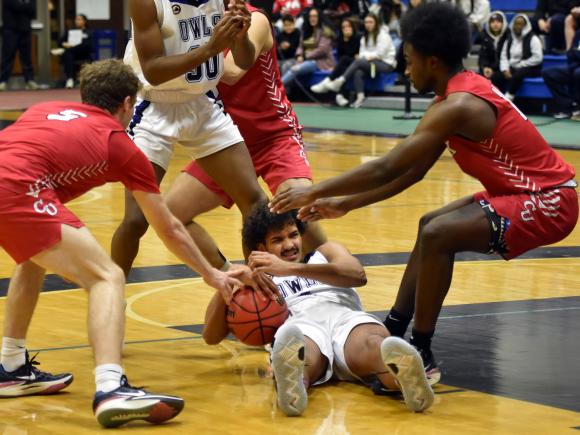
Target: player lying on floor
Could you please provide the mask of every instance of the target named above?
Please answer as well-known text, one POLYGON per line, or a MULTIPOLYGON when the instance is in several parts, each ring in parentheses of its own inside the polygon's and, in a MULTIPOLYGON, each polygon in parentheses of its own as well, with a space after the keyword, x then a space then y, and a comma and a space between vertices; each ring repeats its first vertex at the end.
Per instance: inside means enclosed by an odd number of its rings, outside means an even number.
MULTIPOLYGON (((252 250, 249 260, 249 268, 271 274, 292 315, 276 332, 271 357, 278 397, 278 406, 289 416, 301 415, 308 404, 307 387, 324 384, 333 377, 338 380, 367 382, 377 378, 388 389, 401 389, 407 406, 411 411, 424 411, 432 405, 434 396, 425 374, 420 356, 413 347, 400 338, 391 337, 384 325, 375 317, 363 311, 359 297, 353 286, 366 285, 366 275, 360 262, 343 246, 334 242, 327 242, 313 252, 306 255, 302 252, 302 236, 306 226, 291 212, 277 215, 270 212, 265 202, 254 209, 244 224, 243 231, 244 244, 252 250)), ((227 337, 226 304, 217 292, 207 308, 203 336, 207 344, 217 344, 227 337)))

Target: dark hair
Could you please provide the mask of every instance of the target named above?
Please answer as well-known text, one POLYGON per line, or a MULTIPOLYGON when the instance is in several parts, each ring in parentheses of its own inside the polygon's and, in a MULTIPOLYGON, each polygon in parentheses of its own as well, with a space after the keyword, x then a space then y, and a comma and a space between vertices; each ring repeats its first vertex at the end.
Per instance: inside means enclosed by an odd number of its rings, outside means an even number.
POLYGON ((342 30, 342 24, 346 22, 347 23, 349 24, 352 30, 352 33, 351 38, 356 38, 357 34, 356 27, 353 21, 350 17, 346 17, 341 20, 339 33, 339 37, 340 39, 344 39, 344 34, 342 30))
POLYGON ((471 37, 467 20, 464 13, 457 7, 447 3, 425 3, 407 12, 403 18, 401 24, 402 36, 404 41, 411 44, 416 51, 427 56, 434 56, 443 60, 448 67, 454 67, 460 65, 469 52, 471 37))
POLYGON ((315 32, 317 28, 322 30, 323 26, 323 19, 321 11, 317 8, 312 7, 308 10, 305 17, 302 27, 302 30, 303 40, 309 39, 315 32), (309 20, 309 16, 311 11, 316 11, 318 14, 318 23, 316 27, 312 27, 309 20))
POLYGON ((288 14, 284 14, 281 19, 282 19, 282 22, 290 22, 295 23, 295 19, 292 15, 288 14))
POLYGON ((297 211, 295 210, 280 214, 270 212, 267 201, 262 201, 255 206, 250 214, 245 220, 242 231, 242 238, 244 246, 250 250, 257 250, 259 244, 265 244, 267 235, 270 231, 282 229, 288 225, 296 225, 300 234, 304 234, 307 225, 297 218, 297 211))
POLYGON ((381 0, 380 5, 381 9, 380 9, 384 24, 389 24, 390 20, 393 15, 400 19, 402 15, 402 7, 401 2, 395 4, 393 0, 381 0))
POLYGON ((88 19, 87 15, 80 13, 82 14, 77 14, 77 16, 79 16, 83 18, 85 25, 86 26, 88 27, 88 19))
POLYGON ((113 114, 117 111, 127 96, 134 99, 141 86, 140 81, 131 68, 120 60, 114 59, 109 59, 83 65, 80 75, 80 90, 82 102, 88 104, 96 106, 113 114))
POLYGON ((365 17, 365 19, 369 17, 373 19, 375 23, 375 26, 372 32, 369 33, 364 25, 364 20, 363 23, 364 35, 365 43, 368 47, 369 41, 369 37, 372 37, 373 42, 376 46, 378 35, 381 29, 381 22, 378 16, 372 13, 368 13, 365 17))

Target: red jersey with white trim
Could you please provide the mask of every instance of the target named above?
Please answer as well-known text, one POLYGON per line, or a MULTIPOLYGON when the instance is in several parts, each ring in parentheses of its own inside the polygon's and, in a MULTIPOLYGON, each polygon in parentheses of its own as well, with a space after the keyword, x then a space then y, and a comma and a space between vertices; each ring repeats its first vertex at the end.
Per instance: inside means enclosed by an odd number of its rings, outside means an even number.
POLYGON ((526 192, 537 192, 544 189, 557 186, 573 178, 575 174, 574 168, 565 161, 548 144, 535 127, 519 110, 512 102, 508 100, 485 78, 471 71, 465 71, 456 75, 449 81, 444 98, 453 93, 463 92, 472 94, 486 101, 495 108, 497 115, 496 127, 491 137, 481 142, 475 142, 459 136, 451 136, 448 141, 448 146, 455 160, 464 172, 479 180, 490 194, 495 196, 526 192))
POLYGON ((63 203, 81 195, 94 187, 110 182, 120 181, 130 190, 138 190, 154 193, 159 193, 153 169, 148 160, 127 135, 119 121, 100 108, 80 103, 64 102, 50 102, 32 106, 12 125, 0 132, 0 189, 19 195, 38 197, 40 192, 47 189, 54 190, 59 199, 63 203))
MULTIPOLYGON (((281 79, 277 56, 275 41, 271 49, 257 58, 254 64, 246 73, 240 81, 232 86, 221 82, 218 86, 219 97, 222 101, 227 112, 238 127, 248 147, 261 147, 266 146, 275 139, 283 137, 293 137, 302 146, 301 126, 288 98, 281 79)), ((247 4, 249 10, 253 13, 263 13, 247 4)))

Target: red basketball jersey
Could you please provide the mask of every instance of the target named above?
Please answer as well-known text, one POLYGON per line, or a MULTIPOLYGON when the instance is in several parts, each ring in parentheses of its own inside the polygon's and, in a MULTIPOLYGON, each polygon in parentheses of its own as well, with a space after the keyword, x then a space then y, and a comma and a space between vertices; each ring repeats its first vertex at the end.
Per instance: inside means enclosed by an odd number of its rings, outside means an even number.
POLYGON ((449 81, 444 98, 453 93, 460 92, 470 93, 486 101, 496 109, 497 117, 496 127, 492 137, 481 142, 476 142, 457 136, 449 137, 448 146, 455 160, 464 172, 479 180, 490 194, 495 196, 526 192, 536 192, 551 187, 557 186, 573 178, 575 174, 574 168, 562 159, 562 157, 551 148, 531 122, 519 110, 512 102, 508 100, 485 78, 471 71, 465 71, 456 75, 449 81))
MULTIPOLYGON (((219 95, 227 112, 238 127, 248 147, 259 147, 282 137, 294 137, 302 144, 301 135, 302 128, 287 97, 285 89, 282 83, 277 57, 275 38, 274 43, 269 51, 259 56, 254 64, 237 84, 230 86, 222 82, 218 86, 219 95)), ((247 4, 248 9, 253 13, 262 13, 257 9, 247 4)))
POLYGON ((151 165, 143 154, 128 137, 119 121, 106 112, 94 106, 79 103, 65 102, 50 102, 32 106, 12 125, 0 132, 0 188, 18 195, 22 194, 36 196, 45 189, 52 189, 63 203, 82 194, 94 187, 113 181, 120 181, 131 190, 140 190, 150 192, 159 192, 151 165))

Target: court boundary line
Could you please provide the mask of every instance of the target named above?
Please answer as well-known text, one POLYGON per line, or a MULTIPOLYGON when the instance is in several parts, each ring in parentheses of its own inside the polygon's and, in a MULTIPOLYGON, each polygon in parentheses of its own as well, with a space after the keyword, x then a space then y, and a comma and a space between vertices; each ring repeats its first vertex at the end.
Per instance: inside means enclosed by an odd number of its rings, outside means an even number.
MULTIPOLYGON (((139 283, 145 283, 183 279, 200 278, 198 274, 182 263, 176 264, 138 267, 132 270, 127 281, 127 285, 139 283)), ((556 246, 537 248, 509 262, 544 260, 580 260, 580 246, 556 246)), ((378 266, 382 267, 406 265, 410 256, 411 252, 385 252, 381 253, 367 253, 353 254, 366 267, 373 267, 378 266)), ((78 285, 65 281, 54 273, 46 276, 42 294, 81 289, 78 285)), ((485 264, 492 264, 496 262, 504 263, 505 260, 497 256, 467 252, 458 254, 456 258, 456 264, 468 263, 485 264)), ((5 298, 7 293, 10 278, 0 278, 0 299, 5 298)), ((243 264, 242 260, 231 261, 236 264, 243 264)))

